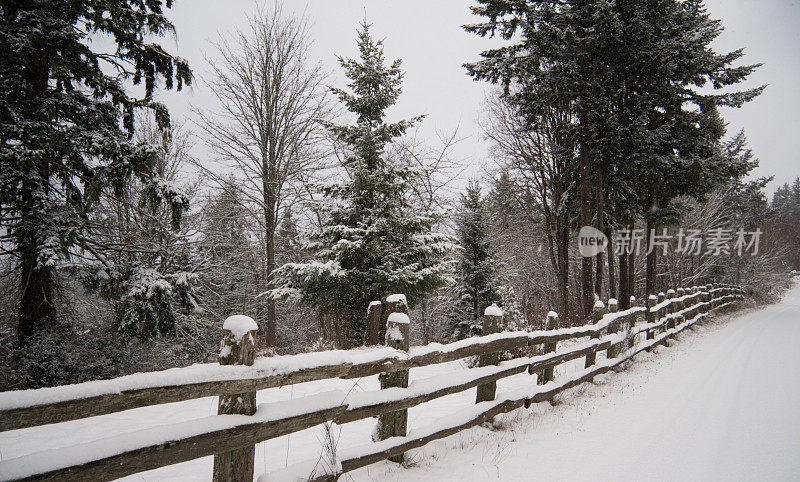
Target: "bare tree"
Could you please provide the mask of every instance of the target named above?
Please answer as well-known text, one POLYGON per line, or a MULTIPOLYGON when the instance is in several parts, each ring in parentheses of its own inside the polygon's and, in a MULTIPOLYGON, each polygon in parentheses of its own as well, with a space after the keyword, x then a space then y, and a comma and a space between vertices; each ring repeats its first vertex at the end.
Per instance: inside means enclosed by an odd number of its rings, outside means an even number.
MULTIPOLYGON (((219 110, 212 112, 196 110, 198 124, 205 135, 204 140, 220 162, 233 171, 245 200, 255 207, 254 218, 259 221, 264 243, 263 275, 264 291, 270 288, 275 267, 275 233, 282 206, 297 189, 292 187, 318 166, 325 153, 320 149, 321 129, 318 120, 330 116, 325 77, 319 63, 313 63, 309 57, 308 22, 304 17, 298 18, 285 14, 277 2, 271 9, 259 9, 249 19, 247 26, 231 35, 220 38, 215 45, 219 59, 210 59, 213 75, 207 84, 219 103, 219 110)), ((267 299, 265 339, 267 345, 275 345, 275 301, 267 299)), ((203 167, 210 177, 217 180, 227 179, 229 172, 219 172, 203 167)))
POLYGON ((554 107, 540 113, 536 118, 536 124, 529 123, 502 97, 496 95, 487 102, 488 121, 482 127, 491 144, 493 153, 516 187, 512 191, 521 207, 531 206, 534 210, 522 209, 529 223, 537 224, 544 219, 548 258, 558 279, 559 309, 563 319, 569 319, 571 313, 569 301, 569 260, 570 218, 567 204, 571 178, 575 168, 574 141, 565 127, 571 121, 566 113, 554 107))

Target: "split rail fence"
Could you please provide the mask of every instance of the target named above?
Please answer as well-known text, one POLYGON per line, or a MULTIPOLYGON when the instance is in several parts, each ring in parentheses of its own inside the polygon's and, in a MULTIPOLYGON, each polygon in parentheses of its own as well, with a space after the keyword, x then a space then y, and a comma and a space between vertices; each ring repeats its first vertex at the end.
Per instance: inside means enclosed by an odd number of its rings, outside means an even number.
MULTIPOLYGON (((255 324, 244 316, 226 320, 219 363, 202 365, 58 387, 0 393, 0 432, 114 413, 133 408, 219 395, 219 415, 120 435, 101 440, 0 461, 0 480, 107 480, 214 454, 213 480, 253 481, 254 444, 329 422, 340 424, 377 416, 377 441, 339 452, 339 465, 307 474, 313 480, 335 480, 340 474, 386 459, 402 462, 404 452, 490 420, 496 415, 552 399, 557 394, 611 370, 705 318, 710 313, 743 299, 743 291, 737 287, 717 284, 668 291, 648 298, 644 305, 618 312, 616 300, 595 304, 592 325, 557 329, 557 314, 550 312, 543 331, 499 332, 503 312, 494 306, 485 310, 484 335, 452 343, 409 347, 409 321, 403 296, 387 298, 386 346, 254 359, 255 324), (257 390, 331 378, 357 378, 378 374, 382 390, 356 393, 328 392, 284 402, 255 404, 257 390), (407 435, 407 409, 443 396, 464 391, 477 386, 476 404, 447 417, 447 426, 422 427, 407 435), (479 366, 465 372, 408 383, 408 369, 458 360, 470 356, 479 356, 479 366), (527 388, 496 394, 496 380, 526 372, 537 377, 527 388), (583 357, 585 369, 562 380, 554 379, 554 366, 583 357), (519 357, 500 362, 501 352, 517 353, 519 357), (579 340, 559 349, 558 341, 579 340), (596 353, 606 351, 606 358, 598 361, 596 353), (543 354, 529 356, 535 349, 543 354)), ((371 314, 380 306, 370 305, 371 314)))

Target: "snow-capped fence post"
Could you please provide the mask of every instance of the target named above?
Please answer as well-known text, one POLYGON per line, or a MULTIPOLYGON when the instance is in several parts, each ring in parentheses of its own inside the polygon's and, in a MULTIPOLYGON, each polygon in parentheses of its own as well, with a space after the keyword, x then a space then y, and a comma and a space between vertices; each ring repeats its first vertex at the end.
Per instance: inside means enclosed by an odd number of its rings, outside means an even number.
MULTIPOLYGON (((668 315, 675 312, 675 307, 676 301, 671 301, 667 306, 666 312, 668 315)), ((675 290, 670 288, 666 294, 666 298, 670 300, 674 300, 676 295, 675 290)), ((675 320, 671 316, 667 324, 667 328, 675 328, 675 320)))
MULTIPOLYGON (((608 301, 608 313, 617 313, 619 310, 619 305, 618 300, 614 298, 610 298, 608 301)), ((618 356, 620 349, 619 345, 611 345, 607 351, 607 358, 614 358, 618 356)), ((622 324, 620 321, 616 321, 610 326, 609 333, 615 333, 619 332, 622 324)))
MULTIPOLYGON (((537 376, 537 384, 542 385, 553 380, 554 378, 554 367, 550 366, 540 371, 537 376)), ((545 330, 554 330, 558 328, 558 314, 551 310, 547 315, 545 323, 545 330)), ((557 342, 553 342, 549 343, 545 343, 543 347, 544 353, 552 353, 556 351, 557 347, 557 342)))
MULTIPOLYGON (((482 330, 482 336, 500 332, 502 323, 503 311, 495 303, 485 309, 482 330)), ((496 392, 496 381, 491 381, 477 386, 476 403, 494 400, 496 392)), ((478 363, 480 367, 499 364, 499 353, 490 353, 488 354, 480 355, 478 363)))
MULTIPOLYGON (((634 312, 628 316, 627 324, 629 332, 635 327, 637 314, 634 312)), ((636 305, 637 300, 635 296, 631 295, 629 299, 629 308, 633 308, 637 306, 636 305)), ((633 347, 634 343, 635 336, 628 336, 628 342, 627 346, 629 349, 633 347)))
MULTIPOLYGON (((650 310, 658 303, 657 295, 650 294, 647 298, 645 305, 646 312, 645 310, 646 317, 645 321, 649 324, 655 322, 655 313, 650 310)), ((655 329, 650 327, 647 331, 646 338, 649 340, 654 338, 655 334, 655 329)))
MULTIPOLYGON (((255 348, 258 326, 252 318, 242 315, 235 315, 227 318, 223 325, 221 345, 218 360, 220 365, 253 365, 255 357, 255 348)), ((230 481, 241 482, 248 482, 253 481, 255 445, 213 455, 214 456, 213 477, 214 482, 230 481)), ((234 394, 220 394, 218 404, 218 415, 229 414, 254 415, 256 411, 256 392, 247 392, 234 394)))
POLYGON ((382 305, 380 301, 374 301, 369 304, 367 311, 366 325, 365 344, 367 346, 380 345, 380 323, 381 319, 382 305))
MULTIPOLYGON (((387 297, 386 304, 388 312, 385 337, 387 346, 407 352, 410 347, 410 323, 405 295, 392 295, 387 297)), ((408 413, 406 409, 379 414, 374 440, 383 440, 397 436, 405 436, 407 432, 407 421, 408 413)), ((381 389, 396 387, 407 388, 409 379, 409 370, 401 370, 396 372, 381 373, 379 377, 381 389)), ((399 463, 404 462, 404 453, 388 458, 392 461, 399 463)))
MULTIPOLYGON (((676 307, 675 311, 678 312, 682 311, 685 308, 689 306, 688 301, 683 299, 686 293, 684 289, 679 287, 676 291, 676 295, 678 299, 675 303, 676 303, 676 307)), ((681 314, 678 318, 678 323, 683 323, 685 320, 685 315, 681 314)))
MULTIPOLYGON (((592 315, 592 322, 595 324, 599 322, 603 317, 605 313, 605 306, 603 302, 597 299, 593 308, 592 315)), ((596 361, 596 352, 593 351, 592 353, 586 355, 585 362, 585 368, 587 368, 594 365, 596 361)), ((591 336, 592 340, 600 337, 600 332, 597 332, 591 336)))
POLYGON ((717 307, 718 303, 716 299, 714 294, 710 292, 714 290, 717 288, 717 283, 711 283, 709 287, 709 295, 711 303, 710 308, 713 309, 717 307))
POLYGON ((386 302, 386 310, 387 316, 392 313, 403 313, 408 315, 408 308, 406 296, 402 294, 395 294, 387 297, 386 302))

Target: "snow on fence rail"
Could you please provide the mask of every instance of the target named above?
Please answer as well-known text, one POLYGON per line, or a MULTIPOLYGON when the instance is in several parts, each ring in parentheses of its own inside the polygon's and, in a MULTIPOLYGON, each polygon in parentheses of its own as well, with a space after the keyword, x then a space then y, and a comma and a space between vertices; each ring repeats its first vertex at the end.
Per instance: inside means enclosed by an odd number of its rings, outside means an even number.
MULTIPOLYGON (((392 311, 404 314, 388 317, 388 346, 253 359, 255 332, 249 323, 231 323, 224 331, 219 364, 207 364, 58 387, 0 393, 0 432, 112 413, 138 407, 219 395, 219 415, 115 436, 83 444, 0 461, 0 480, 111 479, 214 454, 214 480, 252 480, 254 444, 330 421, 340 424, 378 416, 377 442, 342 450, 333 473, 315 473, 316 480, 333 480, 342 473, 385 459, 402 461, 404 452, 489 420, 497 414, 551 399, 556 394, 602 374, 703 319, 707 314, 742 298, 742 289, 733 286, 713 285, 674 290, 648 298, 646 305, 619 312, 612 301, 607 312, 600 302, 595 308, 592 325, 555 329, 557 314, 550 312, 545 330, 493 333, 452 343, 408 348, 408 309, 402 301, 387 305, 392 311), (285 402, 255 404, 255 390, 323 379, 360 377, 379 374, 382 390, 347 394, 334 391, 285 402), (407 409, 443 396, 466 390, 478 386, 476 405, 451 415, 434 426, 407 431, 407 409), (469 356, 479 356, 479 367, 464 373, 433 377, 408 383, 408 369, 457 360, 469 356), (538 376, 529 389, 496 395, 496 380, 527 371, 538 376), (553 367, 585 356, 585 371, 564 380, 553 380, 553 367), (587 341, 559 350, 556 342, 589 337, 587 341), (500 363, 498 353, 516 349, 518 357, 500 363), (544 354, 531 357, 528 347, 544 346, 544 354), (596 363, 598 351, 607 351, 606 359, 596 363), (637 342, 637 335, 647 334, 637 342)), ((498 326, 503 312, 488 308, 485 323, 489 331, 498 326)), ((307 479, 317 460, 287 468, 307 479)))

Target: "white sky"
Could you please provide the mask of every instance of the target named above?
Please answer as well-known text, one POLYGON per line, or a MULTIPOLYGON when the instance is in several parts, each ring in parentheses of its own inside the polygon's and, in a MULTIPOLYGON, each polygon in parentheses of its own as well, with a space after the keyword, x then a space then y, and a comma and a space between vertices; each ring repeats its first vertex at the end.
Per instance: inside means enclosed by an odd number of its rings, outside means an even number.
MULTIPOLYGON (((356 57, 355 36, 359 23, 366 17, 372 25, 373 36, 384 40, 386 59, 402 58, 405 75, 403 92, 397 104, 389 113, 394 120, 427 113, 418 136, 436 146, 436 131, 451 132, 457 128, 462 140, 453 152, 456 159, 469 166, 464 176, 479 176, 488 161, 488 153, 477 122, 484 99, 491 86, 473 81, 460 65, 478 58, 479 52, 496 45, 496 41, 481 38, 463 31, 461 25, 478 21, 468 10, 474 2, 466 0, 294 0, 283 2, 285 9, 308 15, 311 25, 312 53, 331 74, 330 82, 343 88, 345 80, 335 56, 356 57)), ((800 0, 705 0, 712 17, 721 19, 726 29, 715 45, 722 52, 745 46, 744 62, 766 64, 744 85, 751 86, 770 84, 764 94, 741 109, 726 109, 723 113, 729 124, 729 136, 745 127, 752 149, 762 164, 754 173, 759 176, 776 175, 769 190, 800 175, 800 157, 797 146, 800 130, 800 0)), ((167 13, 177 29, 177 40, 163 42, 166 48, 189 60, 197 80, 191 89, 178 93, 161 94, 174 119, 186 119, 191 105, 201 108, 214 106, 213 99, 202 81, 209 69, 202 53, 212 51, 210 41, 242 25, 256 4, 251 0, 177 0, 167 13)), ((201 159, 208 154, 199 144, 194 153, 201 159)))

